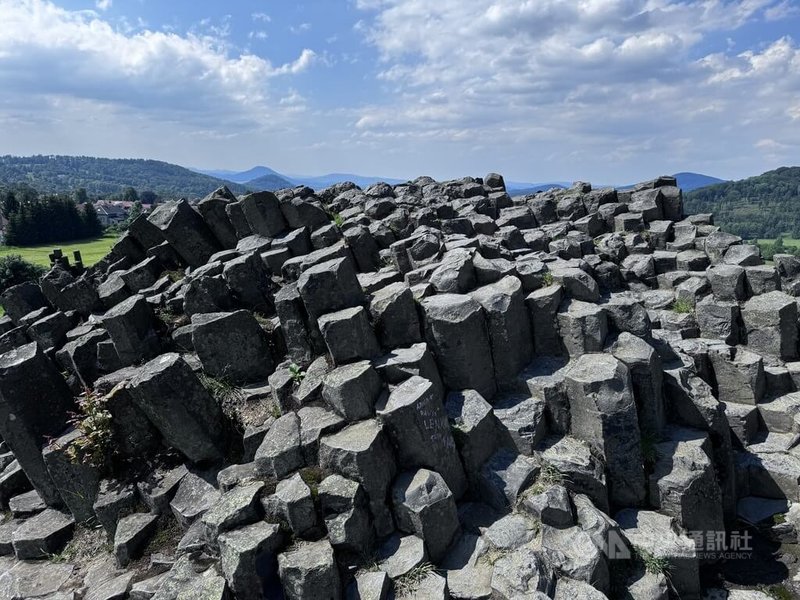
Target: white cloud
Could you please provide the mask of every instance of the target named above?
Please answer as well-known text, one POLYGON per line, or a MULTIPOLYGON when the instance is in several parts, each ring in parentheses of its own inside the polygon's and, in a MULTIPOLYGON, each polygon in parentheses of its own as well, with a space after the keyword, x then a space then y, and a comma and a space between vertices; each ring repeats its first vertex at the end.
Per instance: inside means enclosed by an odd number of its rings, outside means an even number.
POLYGON ((104 11, 108 10, 112 5, 112 0, 96 0, 95 3, 96 6, 99 10, 104 11))
MULTIPOLYGON (((45 0, 0 0, 0 19, 4 24, 4 33, 0 39, 0 106, 23 102, 39 97, 49 106, 60 99, 75 99, 130 114, 145 115, 155 119, 195 121, 224 128, 234 124, 241 127, 276 119, 280 111, 278 103, 271 101, 271 82, 280 77, 294 75, 310 67, 316 56, 311 50, 303 50, 295 60, 278 66, 255 54, 231 52, 222 35, 180 34, 145 29, 134 33, 117 29, 92 11, 67 11, 45 0)), ((217 34, 225 34, 227 18, 217 28, 217 34)))
POLYGON ((271 22, 271 18, 268 14, 261 12, 256 12, 251 15, 252 20, 258 22, 262 22, 267 23, 271 22))
POLYGON ((528 152, 563 168, 579 157, 596 178, 608 167, 634 170, 646 163, 686 160, 696 164, 674 164, 678 168, 718 162, 720 170, 765 137, 764 131, 781 130, 795 115, 790 108, 800 93, 800 47, 788 36, 743 52, 731 55, 733 45, 723 42, 720 52, 703 56, 702 47, 712 36, 735 39, 737 28, 751 21, 769 18, 786 3, 775 0, 442 0, 358 0, 357 6, 366 11, 358 28, 380 55, 379 79, 385 83, 393 101, 365 106, 355 118, 358 134, 367 144, 377 139, 439 139, 442 143, 490 138, 506 148, 508 160, 520 165, 519 152, 528 152), (432 105, 433 98, 447 98, 447 105, 432 105))

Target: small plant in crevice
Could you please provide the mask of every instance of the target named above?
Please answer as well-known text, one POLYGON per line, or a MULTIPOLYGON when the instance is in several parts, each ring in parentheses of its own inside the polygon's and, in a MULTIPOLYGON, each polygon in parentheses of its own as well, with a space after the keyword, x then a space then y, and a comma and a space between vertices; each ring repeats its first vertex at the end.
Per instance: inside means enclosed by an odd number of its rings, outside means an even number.
POLYGON ((533 485, 524 492, 522 499, 543 493, 552 486, 562 484, 565 480, 565 476, 552 465, 548 463, 542 465, 539 475, 533 485))
POLYGON ((241 412, 246 401, 246 398, 241 388, 233 384, 224 376, 213 377, 201 372, 200 381, 204 387, 219 404, 222 409, 223 413, 236 428, 243 431, 244 425, 241 421, 241 412))
POLYGON ((69 423, 77 429, 82 435, 70 443, 65 453, 71 462, 91 465, 97 468, 103 469, 109 466, 114 453, 112 416, 107 407, 107 401, 108 397, 86 388, 77 401, 78 411, 72 414, 69 423))
POLYGON ((687 300, 682 298, 677 298, 673 303, 671 308, 673 312, 684 314, 694 312, 694 306, 691 302, 687 300))
POLYGON ((396 596, 404 596, 414 594, 417 590, 422 582, 430 575, 436 572, 436 567, 430 563, 423 563, 401 576, 394 580, 394 585, 396 596))
POLYGON ((646 550, 638 546, 634 548, 636 556, 641 562, 647 572, 657 575, 663 575, 668 576, 671 567, 667 558, 663 557, 658 557, 646 550))
POLYGON ((313 497, 316 498, 318 494, 319 486, 326 476, 325 470, 318 466, 304 467, 299 472, 301 479, 304 481, 311 491, 313 497))
POLYGON ((306 373, 300 366, 295 363, 293 363, 288 366, 288 369, 290 376, 296 385, 300 385, 305 377, 306 373))
POLYGON ((341 228, 344 222, 344 218, 338 213, 334 212, 330 215, 333 222, 337 227, 341 228))
POLYGON ((552 273, 548 272, 545 272, 542 277, 542 282, 545 287, 552 285, 554 283, 554 279, 552 273))

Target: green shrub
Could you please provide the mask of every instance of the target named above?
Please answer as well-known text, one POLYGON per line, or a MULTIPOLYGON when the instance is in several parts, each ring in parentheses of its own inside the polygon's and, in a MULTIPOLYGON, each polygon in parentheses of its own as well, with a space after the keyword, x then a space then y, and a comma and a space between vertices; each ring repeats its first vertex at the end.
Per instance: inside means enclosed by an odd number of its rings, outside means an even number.
POLYGON ((29 281, 36 281, 44 275, 47 270, 43 267, 29 262, 23 259, 20 255, 15 254, 11 254, 0 259, 0 293, 4 292, 9 288, 15 285, 29 281))
POLYGON ((66 450, 68 458, 73 462, 87 464, 103 469, 109 466, 114 452, 112 415, 107 409, 107 397, 87 389, 78 399, 78 412, 70 419, 70 423, 81 432, 82 436, 73 441, 66 450))

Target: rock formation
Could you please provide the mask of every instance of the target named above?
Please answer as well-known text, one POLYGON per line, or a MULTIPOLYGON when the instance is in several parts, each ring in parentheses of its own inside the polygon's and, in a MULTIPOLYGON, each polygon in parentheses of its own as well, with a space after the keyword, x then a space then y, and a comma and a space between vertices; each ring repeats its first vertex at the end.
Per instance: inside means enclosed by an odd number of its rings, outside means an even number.
MULTIPOLYGON (((88 271, 60 262, 40 282, 11 287, 1 297, 8 314, 0 322, 0 503, 7 516, 0 526, 0 588, 12 598, 253 599, 368 599, 699 598, 710 587, 729 584, 731 559, 768 561, 763 544, 797 544, 800 531, 800 363, 798 332, 799 259, 784 254, 765 265, 757 248, 715 227, 711 214, 685 215, 675 179, 665 176, 627 190, 594 189, 587 183, 512 199, 498 174, 439 183, 425 176, 396 186, 340 184, 318 192, 303 187, 236 197, 223 188, 199 202, 169 202, 133 222, 108 255, 88 271)), ((784 589, 800 592, 800 579, 785 568, 784 589)))

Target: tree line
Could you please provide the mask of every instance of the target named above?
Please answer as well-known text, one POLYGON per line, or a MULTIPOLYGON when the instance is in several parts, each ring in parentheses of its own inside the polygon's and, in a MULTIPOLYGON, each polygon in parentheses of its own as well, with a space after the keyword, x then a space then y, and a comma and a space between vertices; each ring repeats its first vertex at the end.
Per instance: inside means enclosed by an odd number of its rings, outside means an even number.
POLYGON ((79 208, 71 195, 61 194, 40 195, 30 185, 10 189, 0 190, 0 209, 6 221, 4 244, 11 246, 26 246, 98 237, 103 232, 103 228, 93 204, 85 203, 79 208))
POLYGON ((724 230, 747 239, 789 237, 800 238, 800 167, 783 167, 758 176, 738 181, 727 182, 706 187, 685 194, 685 205, 688 213, 713 212, 716 224, 721 226, 724 230))

